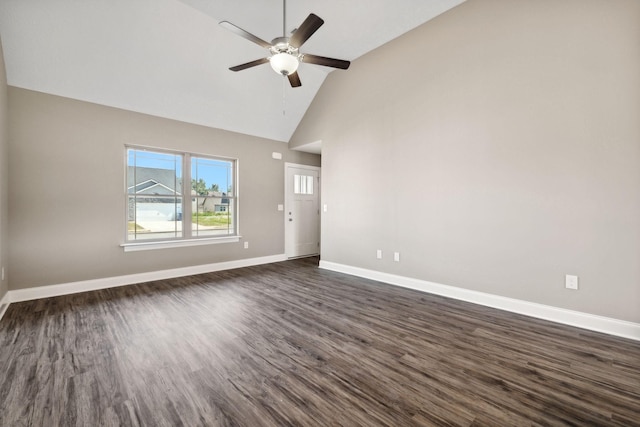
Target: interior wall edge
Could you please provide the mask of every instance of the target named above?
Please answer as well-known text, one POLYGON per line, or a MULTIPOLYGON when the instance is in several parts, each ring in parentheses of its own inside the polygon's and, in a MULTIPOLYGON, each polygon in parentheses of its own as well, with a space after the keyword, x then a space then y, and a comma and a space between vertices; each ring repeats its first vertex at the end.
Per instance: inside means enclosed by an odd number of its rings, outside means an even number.
POLYGON ((418 279, 327 261, 320 260, 319 268, 373 280, 387 284, 406 288, 494 308, 593 331, 630 339, 640 342, 640 324, 636 323, 552 306, 481 292, 475 291, 418 279))
MULTIPOLYGON (((9 136, 9 127, 8 90, 4 57, 3 43, 0 38, 0 266, 3 272, 0 278, 0 300, 4 300, 8 291, 9 285, 9 281, 4 269, 8 267, 9 240, 8 205, 9 192, 8 188, 9 164, 8 156, 9 136)), ((2 308, 0 308, 0 318, 2 314, 2 308)))
POLYGON ((90 291, 124 286, 152 281, 161 280, 233 269, 285 261, 287 259, 285 254, 274 255, 207 264, 141 273, 66 283, 19 289, 9 291, 6 300, 10 303, 33 300, 90 291))

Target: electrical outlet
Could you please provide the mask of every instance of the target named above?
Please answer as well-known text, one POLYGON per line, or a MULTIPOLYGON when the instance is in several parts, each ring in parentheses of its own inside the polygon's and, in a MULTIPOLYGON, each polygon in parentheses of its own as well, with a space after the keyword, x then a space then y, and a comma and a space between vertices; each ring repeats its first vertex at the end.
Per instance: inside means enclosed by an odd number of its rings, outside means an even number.
POLYGON ((574 275, 566 275, 565 282, 565 288, 574 290, 578 290, 578 276, 574 275))
POLYGON ((249 243, 250 242, 246 241, 244 243, 244 249, 248 249, 249 247, 249 243))
POLYGON ((399 262, 400 260, 400 253, 398 252, 394 252, 394 260, 395 262, 399 262))
POLYGON ((378 259, 382 259, 383 257, 382 250, 378 249, 376 253, 376 258, 378 259))

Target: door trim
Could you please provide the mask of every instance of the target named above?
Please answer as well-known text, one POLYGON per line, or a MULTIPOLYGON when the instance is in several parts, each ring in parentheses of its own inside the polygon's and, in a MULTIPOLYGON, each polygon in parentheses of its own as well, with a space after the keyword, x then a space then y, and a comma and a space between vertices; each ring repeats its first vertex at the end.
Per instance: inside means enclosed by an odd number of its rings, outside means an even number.
MULTIPOLYGON (((283 214, 284 236, 284 252, 288 259, 296 257, 291 257, 287 247, 288 237, 287 217, 286 213, 291 204, 290 195, 287 191, 287 168, 291 167, 310 170, 318 172, 318 208, 322 213, 321 206, 322 206, 321 201, 322 196, 321 189, 321 167, 287 162, 284 162, 284 176, 283 180, 284 194, 284 209, 283 214)), ((318 232, 319 244, 318 253, 321 253, 321 214, 319 214, 318 228, 319 228, 318 232)))

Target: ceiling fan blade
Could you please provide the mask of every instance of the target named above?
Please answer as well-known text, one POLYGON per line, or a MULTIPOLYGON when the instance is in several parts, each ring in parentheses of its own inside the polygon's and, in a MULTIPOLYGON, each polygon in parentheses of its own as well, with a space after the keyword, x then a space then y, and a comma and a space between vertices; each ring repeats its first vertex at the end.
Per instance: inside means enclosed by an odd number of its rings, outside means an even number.
POLYGON ((235 72, 239 71, 253 67, 269 62, 269 58, 264 58, 256 60, 246 63, 242 64, 232 67, 229 68, 230 70, 235 72))
POLYGON ((218 24, 232 32, 263 47, 268 49, 272 47, 271 44, 248 32, 227 21, 223 21, 218 24))
POLYGON ((289 44, 295 48, 299 48, 324 24, 324 20, 323 20, 315 14, 311 13, 299 27, 295 31, 289 40, 289 44))
POLYGON ((304 54, 302 60, 303 62, 313 64, 326 66, 335 68, 344 69, 344 70, 348 69, 350 65, 350 61, 324 57, 310 54, 304 54))
POLYGON ((293 88, 302 86, 301 85, 301 82, 299 76, 297 72, 293 72, 295 73, 290 74, 287 76, 290 83, 293 88))

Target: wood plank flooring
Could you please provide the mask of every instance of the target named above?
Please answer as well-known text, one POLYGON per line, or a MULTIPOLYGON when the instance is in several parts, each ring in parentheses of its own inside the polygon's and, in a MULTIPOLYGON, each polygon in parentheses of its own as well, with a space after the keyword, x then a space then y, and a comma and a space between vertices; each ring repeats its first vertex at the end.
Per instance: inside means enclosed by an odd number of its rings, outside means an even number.
POLYGON ((640 426, 640 343, 318 269, 317 260, 312 258, 13 304, 0 323, 0 426, 429 426, 433 425, 484 426, 577 425, 584 426, 640 426))

